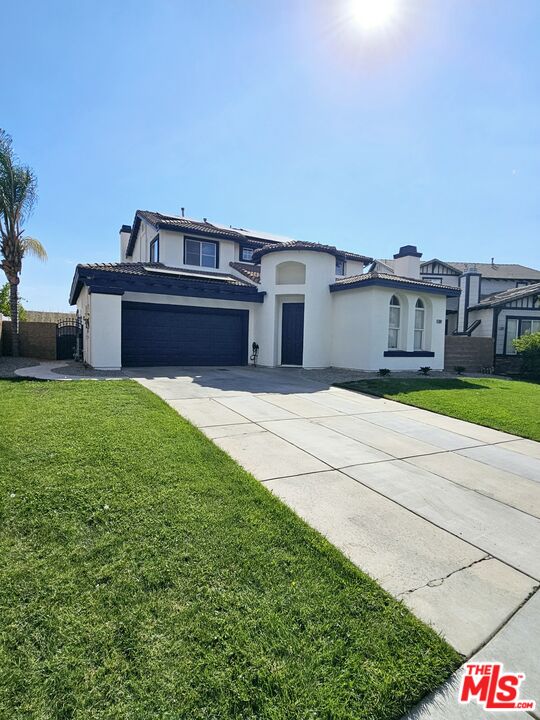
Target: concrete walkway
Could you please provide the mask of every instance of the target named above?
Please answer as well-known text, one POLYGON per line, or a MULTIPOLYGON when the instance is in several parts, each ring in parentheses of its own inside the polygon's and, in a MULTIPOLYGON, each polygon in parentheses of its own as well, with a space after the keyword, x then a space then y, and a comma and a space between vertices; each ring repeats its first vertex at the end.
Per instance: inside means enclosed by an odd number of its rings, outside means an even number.
MULTIPOLYGON (((527 673, 521 696, 540 701, 540 594, 534 595, 540 582, 540 443, 389 401, 333 388, 282 369, 154 368, 129 373, 192 422, 385 588, 447 639, 463 655, 504 662, 508 669, 527 673)), ((474 704, 464 709, 456 704, 458 676, 409 717, 485 718, 487 714, 474 704)))

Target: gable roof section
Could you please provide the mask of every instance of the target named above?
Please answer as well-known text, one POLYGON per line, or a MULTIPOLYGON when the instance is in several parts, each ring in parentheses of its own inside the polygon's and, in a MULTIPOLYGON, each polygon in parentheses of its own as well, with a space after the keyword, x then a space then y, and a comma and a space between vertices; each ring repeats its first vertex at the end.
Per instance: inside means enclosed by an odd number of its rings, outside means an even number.
POLYGON ((540 282, 529 285, 526 287, 509 289, 505 291, 488 296, 475 305, 470 307, 469 310, 495 307, 500 306, 513 301, 536 294, 540 294, 540 282))
MULTIPOLYGON (((217 226, 207 222, 201 222, 185 218, 168 215, 164 215, 156 212, 137 210, 135 216, 132 226, 131 232, 126 251, 126 256, 131 256, 133 252, 136 239, 142 220, 144 220, 154 227, 155 231, 166 230, 221 239, 227 239, 239 242, 245 237, 242 234, 232 229, 217 226)), ((265 243, 269 241, 261 241, 261 245, 265 243)))
POLYGON ((433 264, 438 264, 443 266, 452 271, 452 274, 459 275, 464 271, 458 269, 452 264, 450 264, 437 258, 434 258, 429 260, 422 262, 420 266, 422 273, 422 268, 428 265, 433 264))
POLYGON ((462 273, 475 268, 485 279, 534 280, 540 281, 540 271, 529 267, 518 264, 508 264, 474 263, 453 262, 448 263, 457 270, 462 273))
MULTIPOLYGON (((165 230, 184 233, 191 235, 220 239, 231 240, 255 249, 256 252, 261 251, 265 254, 276 249, 292 249, 311 250, 333 254, 340 258, 351 260, 356 260, 366 263, 371 262, 372 258, 359 254, 340 250, 332 246, 283 238, 266 233, 240 228, 227 227, 205 221, 199 221, 188 218, 162 214, 156 212, 141 210, 136 210, 126 251, 128 257, 132 256, 138 232, 142 221, 148 222, 156 231, 165 230)), ((258 260, 262 255, 254 259, 258 260)))
POLYGON ((261 302, 264 294, 257 291, 253 284, 230 274, 169 267, 159 263, 99 263, 77 265, 70 293, 70 304, 74 305, 83 286, 88 286, 91 291, 118 294, 129 291, 218 298, 226 296, 231 299, 261 302))
POLYGON ((359 261, 366 264, 372 261, 372 258, 359 254, 346 251, 340 250, 333 246, 312 242, 291 240, 284 242, 266 245, 256 250, 253 254, 254 261, 259 261, 261 257, 269 253, 274 252, 292 250, 303 250, 328 253, 342 259, 359 261))
POLYGON ((255 265, 247 263, 243 263, 234 261, 229 262, 229 266, 236 270, 250 280, 258 284, 260 281, 260 265, 255 265))
POLYGON ((343 291, 376 285, 406 289, 414 289, 433 294, 443 294, 449 297, 459 296, 460 290, 455 287, 441 284, 437 284, 427 281, 407 278, 386 273, 370 272, 369 273, 343 278, 330 285, 330 292, 343 291))

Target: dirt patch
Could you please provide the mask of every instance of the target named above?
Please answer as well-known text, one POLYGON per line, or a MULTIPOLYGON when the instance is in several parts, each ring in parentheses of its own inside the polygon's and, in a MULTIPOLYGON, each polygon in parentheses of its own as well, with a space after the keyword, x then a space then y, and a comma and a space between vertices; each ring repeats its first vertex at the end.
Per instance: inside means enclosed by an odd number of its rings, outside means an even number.
POLYGON ((92 379, 98 379, 121 378, 125 377, 122 371, 100 371, 85 366, 81 363, 70 362, 68 363, 56 368, 51 368, 51 372, 63 376, 92 379))

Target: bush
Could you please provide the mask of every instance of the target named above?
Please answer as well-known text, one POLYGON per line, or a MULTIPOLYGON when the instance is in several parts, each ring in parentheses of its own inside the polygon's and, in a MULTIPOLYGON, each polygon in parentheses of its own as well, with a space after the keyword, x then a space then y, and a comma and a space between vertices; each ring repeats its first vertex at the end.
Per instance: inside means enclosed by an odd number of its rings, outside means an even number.
POLYGON ((385 376, 390 375, 391 371, 390 369, 386 368, 381 368, 377 371, 379 375, 384 377, 385 376))
POLYGON ((419 368, 419 372, 423 374, 423 375, 427 375, 430 373, 431 369, 431 367, 429 366, 424 366, 419 368))
POLYGON ((512 340, 514 347, 522 359, 522 366, 521 370, 523 374, 540 378, 540 332, 528 334, 512 340))
POLYGON ((454 370, 458 375, 462 375, 466 368, 465 366, 457 365, 455 367, 454 365, 454 370))

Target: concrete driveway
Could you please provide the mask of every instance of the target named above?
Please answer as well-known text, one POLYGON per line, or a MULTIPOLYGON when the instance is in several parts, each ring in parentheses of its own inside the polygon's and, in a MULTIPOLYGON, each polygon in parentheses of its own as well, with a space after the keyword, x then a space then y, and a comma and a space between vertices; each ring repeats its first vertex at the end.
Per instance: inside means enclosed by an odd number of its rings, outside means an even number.
MULTIPOLYGON (((540 581, 540 444, 480 426, 322 384, 285 369, 156 368, 129 373, 198 427, 394 596, 403 601, 417 616, 435 628, 463 655, 502 661, 511 669, 528 674, 522 695, 540 701, 540 594, 533 595, 540 581)), ((453 687, 420 716, 433 717, 468 717, 456 704, 453 687)), ((486 717, 469 706, 470 717, 486 717)))

